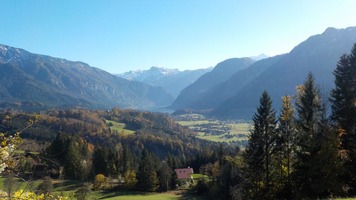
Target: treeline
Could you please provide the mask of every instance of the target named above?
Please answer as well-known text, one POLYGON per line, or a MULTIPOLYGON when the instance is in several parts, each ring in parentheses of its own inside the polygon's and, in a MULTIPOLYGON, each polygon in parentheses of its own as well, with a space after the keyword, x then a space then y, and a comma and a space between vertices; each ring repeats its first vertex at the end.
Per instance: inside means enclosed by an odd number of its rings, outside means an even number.
MULTIPOLYGON (((198 171, 203 165, 219 159, 217 154, 220 144, 199 139, 188 129, 177 124, 167 115, 158 113, 142 112, 131 110, 121 110, 116 108, 109 111, 92 111, 81 109, 55 110, 35 114, 11 112, 1 113, 2 131, 11 134, 21 131, 21 137, 26 141, 19 148, 26 151, 19 165, 14 171, 18 174, 28 174, 44 167, 48 172, 43 171, 41 176, 46 173, 54 178, 61 178, 88 181, 93 181, 98 177, 106 177, 120 182, 121 188, 148 191, 165 191, 177 187, 177 178, 173 170, 179 168, 190 166, 198 171), (127 129, 133 130, 134 134, 126 134, 111 128, 110 124, 107 120, 125 124, 127 129), (32 125, 31 128, 25 129, 29 121, 32 125), (30 152, 40 150, 39 154, 30 152), (27 141, 32 143, 26 145, 27 141)), ((233 154, 235 149, 222 144, 226 154, 233 154)))

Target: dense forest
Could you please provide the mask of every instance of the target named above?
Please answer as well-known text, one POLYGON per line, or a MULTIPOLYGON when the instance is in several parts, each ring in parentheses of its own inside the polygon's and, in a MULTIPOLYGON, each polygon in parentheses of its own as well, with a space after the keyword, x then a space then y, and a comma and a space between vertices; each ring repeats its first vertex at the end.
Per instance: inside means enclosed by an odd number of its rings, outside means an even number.
POLYGON ((253 125, 248 144, 244 149, 197 139, 194 133, 176 123, 168 116, 164 114, 115 109, 104 111, 92 111, 80 109, 54 110, 43 113, 31 114, 6 111, 0 115, 2 148, 9 147, 10 135, 17 139, 18 134, 23 140, 18 149, 26 150, 24 154, 17 155, 17 165, 7 164, 7 171, 24 177, 29 172, 34 171, 35 163, 45 165, 51 169, 50 176, 57 178, 63 178, 97 182, 102 177, 119 178, 123 184, 117 189, 151 191, 167 191, 179 186, 173 169, 190 166, 196 171, 208 177, 199 180, 191 190, 207 199, 313 199, 356 196, 356 43, 350 53, 341 56, 334 73, 335 85, 327 99, 323 97, 311 71, 302 84, 296 87, 296 94, 282 97, 281 110, 277 112, 274 108, 268 91, 263 92, 260 98, 260 103, 253 117, 253 125), (124 124, 126 128, 119 131, 113 127, 117 123, 124 124), (331 112, 327 114, 330 106, 331 112))

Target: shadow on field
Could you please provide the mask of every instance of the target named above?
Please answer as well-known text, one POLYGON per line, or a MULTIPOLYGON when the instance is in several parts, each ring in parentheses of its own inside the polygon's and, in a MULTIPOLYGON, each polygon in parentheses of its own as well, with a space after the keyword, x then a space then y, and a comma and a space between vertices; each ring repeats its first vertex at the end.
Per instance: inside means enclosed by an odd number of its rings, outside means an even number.
POLYGON ((111 198, 119 196, 124 196, 128 195, 133 196, 141 196, 148 195, 151 193, 147 193, 135 191, 105 191, 107 192, 102 192, 102 196, 98 199, 104 199, 111 198))
POLYGON ((207 196, 196 195, 198 194, 193 193, 186 191, 188 192, 184 192, 180 193, 181 197, 178 199, 183 200, 201 200, 206 199, 205 197, 207 196))

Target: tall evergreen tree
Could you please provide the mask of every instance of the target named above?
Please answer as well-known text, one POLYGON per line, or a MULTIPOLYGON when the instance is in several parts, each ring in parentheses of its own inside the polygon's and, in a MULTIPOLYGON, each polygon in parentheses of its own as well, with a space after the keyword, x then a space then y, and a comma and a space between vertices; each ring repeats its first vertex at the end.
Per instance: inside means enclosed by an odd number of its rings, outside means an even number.
POLYGON ((71 178, 74 179, 80 179, 82 178, 81 173, 81 155, 80 155, 77 141, 76 141, 72 138, 69 142, 67 152, 67 154, 65 158, 65 172, 66 176, 71 178))
POLYGON ((273 170, 273 155, 272 153, 275 147, 276 133, 275 129, 276 127, 275 111, 272 107, 272 102, 268 93, 264 91, 260 99, 260 105, 257 110, 253 118, 254 128, 250 136, 248 146, 247 144, 246 150, 243 156, 246 164, 244 177, 246 180, 246 187, 252 189, 246 189, 248 198, 257 199, 272 199, 272 186, 271 175, 273 170))
POLYGON ((340 149, 337 141, 340 141, 337 133, 329 127, 329 123, 325 118, 325 110, 321 99, 319 90, 315 83, 313 75, 309 73, 303 85, 298 87, 296 102, 297 112, 298 116, 297 121, 296 155, 296 161, 294 165, 294 170, 293 177, 294 179, 298 198, 325 198, 332 194, 340 193, 341 184, 338 180, 338 172, 342 163, 342 159, 340 156, 340 149))
POLYGON ((123 147, 120 163, 120 170, 122 174, 127 173, 125 172, 129 171, 133 169, 133 159, 132 154, 127 144, 126 143, 123 147))
POLYGON ((334 71, 335 81, 335 88, 331 92, 331 97, 330 99, 332 103, 331 108, 332 106, 332 119, 343 134, 342 143, 343 147, 348 151, 350 160, 346 164, 346 171, 350 173, 348 173, 345 178, 351 188, 351 192, 353 195, 356 194, 356 45, 355 43, 349 55, 345 54, 341 56, 336 68, 334 71))
POLYGON ((141 159, 138 170, 137 175, 137 186, 139 190, 152 192, 157 190, 159 186, 159 182, 156 171, 155 167, 155 163, 153 162, 152 155, 145 149, 143 149, 141 159))
POLYGON ((174 172, 169 166, 166 162, 162 162, 161 167, 160 166, 158 177, 159 175, 159 187, 160 191, 166 191, 170 189, 171 188, 172 176, 174 172))
POLYGON ((355 43, 349 55, 345 54, 341 56, 336 68, 334 71, 335 81, 335 88, 331 92, 331 97, 330 99, 332 103, 332 118, 337 124, 340 128, 344 129, 347 134, 354 135, 356 134, 356 45, 355 43))
POLYGON ((296 105, 298 118, 297 119, 298 132, 296 138, 296 161, 294 166, 295 170, 293 175, 294 181, 297 186, 296 191, 298 191, 298 195, 306 197, 308 196, 315 195, 315 191, 313 191, 313 184, 320 178, 317 172, 313 170, 316 159, 316 155, 320 149, 320 145, 318 143, 320 138, 317 137, 318 129, 322 119, 323 110, 319 90, 315 84, 315 80, 313 74, 309 73, 303 85, 297 87, 296 105))
POLYGON ((319 124, 323 116, 324 108, 323 110, 322 102, 319 89, 315 84, 315 79, 313 74, 309 73, 303 85, 298 86, 297 89, 296 105, 298 117, 297 122, 298 127, 302 133, 298 135, 303 138, 305 142, 309 141, 310 139, 314 137, 318 130, 319 124))
POLYGON ((108 176, 109 171, 108 170, 108 152, 106 148, 101 147, 100 148, 98 144, 94 149, 92 163, 93 161, 93 167, 95 175, 99 174, 103 174, 106 176, 108 176))

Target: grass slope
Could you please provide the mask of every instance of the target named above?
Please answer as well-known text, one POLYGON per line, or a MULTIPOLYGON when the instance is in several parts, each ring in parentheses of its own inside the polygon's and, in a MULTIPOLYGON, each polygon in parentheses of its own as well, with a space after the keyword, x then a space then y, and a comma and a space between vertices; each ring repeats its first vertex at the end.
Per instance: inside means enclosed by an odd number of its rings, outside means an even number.
POLYGON ((114 121, 108 120, 106 120, 106 124, 112 124, 112 126, 110 126, 111 131, 117 130, 116 131, 121 134, 123 133, 124 134, 133 134, 135 131, 127 129, 126 128, 126 124, 124 123, 119 123, 114 121))

